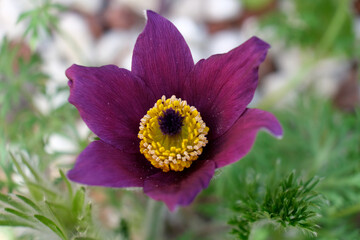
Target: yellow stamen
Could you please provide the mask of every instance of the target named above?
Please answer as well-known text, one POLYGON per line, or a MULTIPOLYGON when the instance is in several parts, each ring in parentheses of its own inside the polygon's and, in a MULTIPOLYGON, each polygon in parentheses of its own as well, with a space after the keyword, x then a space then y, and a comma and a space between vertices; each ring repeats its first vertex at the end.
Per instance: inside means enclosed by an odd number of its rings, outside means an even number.
POLYGON ((189 168, 192 162, 196 160, 202 152, 208 141, 206 137, 209 129, 201 118, 200 114, 195 107, 189 106, 185 100, 181 100, 181 98, 176 98, 174 95, 168 99, 164 96, 155 103, 154 107, 148 110, 146 115, 141 119, 138 136, 141 140, 140 145, 140 151, 151 164, 157 168, 161 168, 165 173, 171 170, 176 171, 182 171, 186 168, 189 168), (164 116, 164 112, 169 109, 172 109, 180 114, 183 119, 181 131, 175 135, 171 135, 165 134, 161 131, 158 118, 164 116))

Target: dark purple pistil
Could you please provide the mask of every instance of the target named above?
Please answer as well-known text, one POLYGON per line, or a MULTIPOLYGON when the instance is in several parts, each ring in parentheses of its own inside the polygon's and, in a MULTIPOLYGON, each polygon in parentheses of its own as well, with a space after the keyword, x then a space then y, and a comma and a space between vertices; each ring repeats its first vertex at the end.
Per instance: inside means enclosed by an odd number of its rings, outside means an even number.
POLYGON ((170 108, 165 111, 163 111, 164 115, 159 117, 158 120, 159 125, 161 130, 163 134, 166 134, 172 136, 178 134, 181 130, 182 125, 183 127, 183 121, 184 117, 181 116, 179 112, 174 110, 170 108))

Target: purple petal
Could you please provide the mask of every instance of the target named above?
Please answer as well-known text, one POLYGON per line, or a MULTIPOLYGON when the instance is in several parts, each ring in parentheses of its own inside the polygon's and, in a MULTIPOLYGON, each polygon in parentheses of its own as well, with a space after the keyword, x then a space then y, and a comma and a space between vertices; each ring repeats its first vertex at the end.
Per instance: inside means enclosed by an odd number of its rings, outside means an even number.
POLYGON ((247 109, 238 120, 226 133, 211 143, 206 147, 210 149, 210 158, 216 162, 216 168, 220 168, 239 160, 249 152, 255 140, 256 135, 259 130, 263 128, 278 138, 282 138, 282 128, 275 116, 268 112, 258 109, 247 109))
POLYGON ((137 136, 140 120, 152 106, 156 100, 151 91, 145 86, 144 82, 127 70, 119 68, 113 65, 109 65, 100 67, 86 67, 75 65, 66 70, 66 74, 69 79, 70 95, 69 100, 78 110, 83 120, 92 131, 104 141, 124 151, 134 153, 139 152, 139 140, 137 136))
POLYGON ((164 201, 170 210, 173 211, 177 205, 186 205, 190 204, 201 190, 207 187, 214 173, 215 167, 214 161, 202 160, 199 159, 192 164, 191 167, 180 172, 166 172, 168 173, 161 172, 151 176, 144 181, 144 191, 147 195, 156 200, 164 201))
POLYGON ((102 141, 93 141, 78 157, 76 163, 73 169, 69 171, 67 175, 70 180, 83 184, 110 187, 143 187, 144 181, 147 177, 159 171, 160 170, 154 168, 141 154, 132 154, 121 151, 102 141))
POLYGON ((260 64, 265 59, 269 45, 256 37, 253 37, 240 46, 225 54, 211 56, 209 59, 199 61, 190 75, 184 86, 182 97, 197 108, 205 122, 210 128, 208 139, 215 139, 223 134, 230 128, 243 112, 252 99, 258 82, 258 68, 260 64))
POLYGON ((145 81, 147 85, 151 88, 158 100, 163 95, 170 98, 173 94, 179 97, 181 84, 194 66, 194 64, 190 50, 181 34, 171 22, 159 15, 151 11, 147 11, 147 23, 144 30, 137 39, 133 54, 132 65, 132 72, 145 81))

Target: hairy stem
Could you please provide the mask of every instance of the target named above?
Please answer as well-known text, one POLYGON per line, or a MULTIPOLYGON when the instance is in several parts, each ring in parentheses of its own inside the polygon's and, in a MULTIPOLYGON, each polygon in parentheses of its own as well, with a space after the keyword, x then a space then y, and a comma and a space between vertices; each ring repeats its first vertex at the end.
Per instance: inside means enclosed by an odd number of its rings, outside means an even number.
POLYGON ((148 200, 147 209, 144 228, 145 226, 145 240, 151 240, 155 239, 158 240, 162 240, 163 238, 164 224, 164 219, 166 210, 164 205, 162 202, 156 201, 150 198, 148 200))

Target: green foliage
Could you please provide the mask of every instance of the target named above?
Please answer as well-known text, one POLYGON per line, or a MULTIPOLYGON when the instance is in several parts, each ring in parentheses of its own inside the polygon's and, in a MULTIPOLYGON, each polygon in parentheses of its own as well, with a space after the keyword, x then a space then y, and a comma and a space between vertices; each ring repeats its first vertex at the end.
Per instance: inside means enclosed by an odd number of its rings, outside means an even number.
MULTIPOLYGON (((46 92, 46 84, 49 77, 42 72, 42 59, 38 54, 31 51, 25 47, 25 54, 23 44, 10 42, 7 38, 3 38, 0 44, 0 117, 3 121, 0 121, 0 165, 6 176, 6 182, 0 181, 0 187, 6 187, 10 193, 17 186, 12 180, 11 176, 13 172, 13 163, 6 153, 10 145, 19 149, 23 149, 28 152, 36 153, 35 159, 41 159, 41 161, 32 160, 39 163, 37 167, 40 171, 44 169, 49 162, 54 160, 55 155, 51 156, 45 149, 51 135, 57 133, 70 139, 76 144, 80 145, 84 144, 84 140, 79 135, 74 125, 77 115, 74 109, 68 104, 55 108, 50 105, 49 113, 43 113, 35 103, 34 96, 41 96, 51 102, 54 96, 50 95, 46 92)), ((63 90, 60 86, 55 94, 61 93, 63 90)), ((64 85, 66 85, 65 76, 64 77, 64 85)))
POLYGON ((10 176, 12 167, 10 161, 5 161, 6 146, 8 142, 19 144, 24 148, 24 140, 31 137, 33 141, 26 143, 28 148, 38 148, 34 146, 43 146, 43 136, 37 135, 34 131, 37 127, 40 114, 33 102, 33 95, 45 92, 45 83, 46 75, 40 71, 42 62, 38 54, 32 54, 27 58, 20 54, 20 45, 13 45, 5 38, 1 41, 0 70, 0 118, 4 120, 0 124, 0 133, 2 141, 0 143, 1 152, 2 154, 0 163, 8 178, 10 190, 11 191, 13 187, 10 176))
MULTIPOLYGON (((217 221, 232 217, 232 207, 234 203, 250 196, 254 196, 251 203, 255 202, 254 209, 263 203, 267 189, 275 189, 280 186, 277 182, 286 178, 289 172, 294 170, 306 180, 316 175, 323 180, 316 186, 316 191, 324 197, 327 203, 318 211, 322 217, 313 219, 320 228, 316 230, 319 239, 356 239, 360 238, 359 232, 356 228, 356 220, 360 213, 359 201, 360 197, 359 179, 360 165, 360 150, 359 146, 360 138, 360 108, 353 114, 345 114, 333 108, 331 102, 314 97, 310 94, 304 94, 291 108, 279 111, 273 111, 281 123, 284 129, 284 136, 282 140, 278 141, 268 134, 260 132, 252 150, 245 158, 228 167, 218 170, 215 178, 210 186, 202 195, 202 199, 212 199, 211 201, 199 204, 198 208, 201 213, 209 218, 216 216, 217 221)), ((252 225, 251 232, 252 239, 273 239, 300 240, 310 238, 306 235, 300 234, 291 228, 282 233, 283 227, 279 222, 267 220, 258 222, 252 225)), ((276 205, 270 204, 269 209, 276 209, 276 205)))
POLYGON ((309 181, 303 182, 295 177, 294 173, 291 174, 276 186, 262 186, 258 183, 256 187, 251 188, 251 192, 247 192, 238 200, 236 204, 232 209, 237 215, 228 222, 233 225, 232 234, 236 235, 239 239, 248 239, 252 228, 258 223, 275 225, 277 228, 282 227, 286 230, 289 227, 294 227, 301 232, 306 232, 312 235, 316 236, 316 230, 318 227, 314 220, 318 213, 321 201, 318 193, 314 191, 314 187, 318 184, 319 180, 312 177, 309 181), (262 190, 266 187, 266 191, 262 190))
POLYGON ((12 44, 7 38, 1 40, 0 51, 1 52, 0 59, 0 91, 1 107, 0 116, 3 120, 5 117, 13 119, 13 110, 21 111, 20 103, 21 103, 28 108, 34 108, 33 103, 33 94, 37 93, 44 92, 45 86, 44 84, 47 76, 40 71, 42 60, 38 54, 30 53, 28 57, 21 55, 20 50, 21 45, 12 44))
POLYGON ((264 7, 269 4, 272 0, 241 0, 242 4, 246 7, 246 9, 254 10, 258 10, 264 7))
POLYGON ((353 25, 353 19, 351 13, 350 5, 350 0, 344 0, 340 1, 336 0, 295 0, 286 2, 287 7, 270 14, 269 16, 263 19, 262 24, 266 26, 270 26, 275 30, 278 37, 284 40, 289 44, 301 46, 314 49, 320 54, 339 55, 345 54, 349 56, 354 56, 356 45, 356 41, 353 25))
POLYGON ((80 188, 73 194, 73 188, 60 169, 60 175, 68 191, 65 195, 63 185, 54 185, 45 180, 30 164, 22 154, 20 157, 11 154, 11 158, 26 187, 29 191, 29 195, 25 194, 8 195, 0 194, 0 200, 3 211, 0 215, 0 225, 5 226, 11 226, 15 227, 20 226, 31 228, 43 232, 49 232, 57 236, 61 239, 98 239, 98 234, 94 231, 94 227, 92 219, 92 213, 91 204, 86 198, 84 188, 80 188), (19 157, 24 164, 21 166, 19 162, 19 157))
POLYGON ((44 216, 35 214, 34 217, 38 220, 43 224, 46 226, 62 239, 68 239, 60 228, 61 227, 58 227, 56 223, 55 223, 50 219, 44 216))
MULTIPOLYGON (((185 208, 171 216, 170 222, 175 220, 179 239, 222 239, 228 230, 224 223, 232 216, 233 233, 239 238, 305 240, 317 233, 320 240, 360 239, 360 235, 357 224, 360 213, 360 147, 360 110, 351 116, 332 109, 330 102, 315 98, 304 92, 303 97, 289 109, 281 110, 276 113, 285 130, 283 141, 276 141, 269 135, 260 133, 251 153, 239 162, 217 171, 214 181, 192 206, 185 208), (328 200, 328 204, 318 209, 320 201, 319 194, 328 200), (304 182, 293 174, 287 174, 294 170, 309 181, 304 182), (322 181, 310 177, 317 175, 322 181), (304 231, 309 234, 302 234, 298 232, 304 231), (200 226, 204 221, 206 226, 200 226)), ((27 56, 23 56, 20 43, 15 45, 5 37, 0 44, 0 158, 0 166, 6 178, 0 178, 0 207, 0 226, 24 227, 36 230, 22 233, 17 239, 37 239, 44 236, 53 239, 133 239, 143 225, 138 222, 144 218, 143 200, 137 193, 106 190, 102 192, 108 198, 105 203, 115 211, 121 209, 124 199, 127 204, 121 213, 120 220, 111 233, 105 231, 103 225, 98 226, 92 213, 93 204, 87 198, 85 188, 79 188, 70 183, 62 171, 58 180, 42 175, 56 158, 70 153, 61 152, 49 153, 44 150, 52 134, 59 134, 71 140, 78 148, 74 155, 86 146, 88 140, 80 137, 75 125, 78 112, 69 104, 50 109, 48 113, 43 113, 34 102, 34 96, 40 95, 50 102, 54 95, 46 92, 48 77, 42 72, 43 62, 39 54, 33 51, 43 36, 57 32, 58 14, 65 9, 49 0, 41 0, 39 6, 21 15, 18 21, 26 23, 25 39, 29 39, 32 49, 27 56), (24 149, 11 156, 8 149, 24 149), (20 182, 15 180, 14 176, 20 176, 20 182)), ((263 20, 265 25, 272 26, 280 38, 289 43, 316 50, 318 55, 345 54, 353 58, 359 48, 354 51, 356 41, 353 30, 353 22, 349 10, 349 0, 340 1, 334 0, 295 0, 286 2, 294 7, 287 12, 281 10, 263 20)), ((269 0, 243 1, 251 9, 261 8, 269 0)), ((68 92, 64 75, 64 87, 59 86, 55 94, 68 92)), ((155 223, 161 224, 161 219, 155 223)))
POLYGON ((119 227, 117 231, 119 233, 123 240, 128 240, 130 239, 130 235, 129 224, 125 219, 122 219, 121 218, 119 227))
POLYGON ((59 13, 67 9, 64 6, 58 3, 55 3, 51 0, 42 0, 38 6, 31 10, 25 12, 20 15, 17 22, 27 22, 27 26, 23 36, 30 36, 30 44, 34 49, 42 32, 43 33, 50 35, 53 31, 58 30, 57 26, 59 21, 58 16, 59 13))

